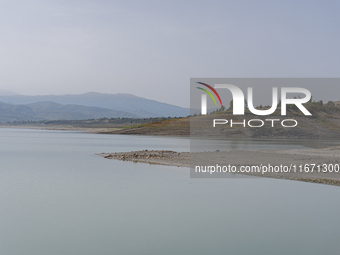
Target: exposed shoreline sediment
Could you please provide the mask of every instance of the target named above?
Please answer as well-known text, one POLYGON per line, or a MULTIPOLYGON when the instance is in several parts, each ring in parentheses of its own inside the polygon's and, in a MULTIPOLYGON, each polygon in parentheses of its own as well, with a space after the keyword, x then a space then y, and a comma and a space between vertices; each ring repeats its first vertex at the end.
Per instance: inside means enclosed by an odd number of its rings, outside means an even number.
MULTIPOLYGON (((293 165, 302 166, 314 164, 316 165, 329 164, 333 165, 340 164, 340 146, 336 146, 320 149, 303 149, 262 151, 224 151, 202 152, 196 152, 192 153, 186 152, 178 152, 167 150, 149 150, 109 153, 99 153, 98 155, 108 159, 115 159, 127 161, 174 166, 183 167, 190 167, 190 158, 194 158, 197 163, 204 165, 223 165, 230 164, 238 167, 243 166, 251 166, 264 164, 277 165, 293 165)), ((318 172, 316 167, 312 172, 310 167, 309 172, 269 173, 249 173, 247 174, 265 177, 294 180, 318 183, 340 186, 340 172, 318 172)))

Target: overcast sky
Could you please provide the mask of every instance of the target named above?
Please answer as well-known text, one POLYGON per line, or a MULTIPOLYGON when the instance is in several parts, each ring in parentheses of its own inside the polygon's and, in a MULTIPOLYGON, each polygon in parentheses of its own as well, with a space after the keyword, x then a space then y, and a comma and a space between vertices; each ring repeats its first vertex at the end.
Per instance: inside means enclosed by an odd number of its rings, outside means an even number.
POLYGON ((340 32, 340 6, 339 1, 213 1, 159 1, 144 1, 59 0, 7 1, 0 0, 0 88, 27 95, 66 94, 75 94, 93 91, 107 93, 127 93, 181 106, 189 107, 189 82, 192 77, 340 77, 340 32))

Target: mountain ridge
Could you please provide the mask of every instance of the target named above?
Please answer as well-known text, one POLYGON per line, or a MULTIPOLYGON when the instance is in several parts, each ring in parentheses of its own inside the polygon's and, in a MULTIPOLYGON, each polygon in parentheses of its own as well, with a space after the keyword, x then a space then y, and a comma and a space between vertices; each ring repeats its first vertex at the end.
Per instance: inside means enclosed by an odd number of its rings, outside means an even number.
POLYGON ((189 108, 185 108, 165 103, 159 102, 158 101, 136 96, 132 94, 120 93, 115 94, 92 92, 88 92, 83 94, 52 95, 38 95, 34 96, 16 95, 0 96, 0 101, 7 103, 22 105, 44 101, 50 101, 61 104, 71 104, 103 108, 119 111, 122 111, 131 113, 141 117, 161 117, 165 116, 178 117, 188 116, 190 112, 189 108))
POLYGON ((29 104, 22 104, 20 105, 0 102, 0 122, 23 121, 55 120, 82 120, 87 119, 110 118, 116 118, 120 117, 129 118, 138 118, 138 115, 127 112, 121 111, 117 111, 110 109, 95 107, 84 106, 80 105, 70 104, 64 105, 49 101, 43 101, 29 104))

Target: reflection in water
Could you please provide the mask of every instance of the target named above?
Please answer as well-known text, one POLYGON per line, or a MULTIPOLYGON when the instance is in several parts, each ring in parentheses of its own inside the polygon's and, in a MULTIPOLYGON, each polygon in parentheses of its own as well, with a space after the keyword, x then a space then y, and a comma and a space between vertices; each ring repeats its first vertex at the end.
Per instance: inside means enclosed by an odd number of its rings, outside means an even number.
POLYGON ((219 138, 217 139, 211 138, 207 139, 201 138, 191 138, 190 143, 190 152, 211 151, 218 150, 222 151, 239 150, 276 150, 297 149, 320 148, 339 145, 340 141, 336 140, 314 139, 316 140, 308 139, 264 139, 266 138, 256 139, 247 138, 223 139, 219 138))
MULTIPOLYGON (((194 179, 189 179, 189 169, 111 160, 107 160, 94 153, 151 149, 189 150, 189 140, 180 138, 86 134, 71 132, 7 129, 0 129, 0 153, 1 157, 0 178, 0 255, 22 254, 49 255, 137 254, 193 254, 198 255, 252 254, 267 255, 306 254, 310 255, 329 254, 340 254, 339 236, 340 192, 339 187, 264 178, 194 179)), ((228 143, 232 149, 241 149, 276 146, 277 141, 262 143, 256 140, 205 141, 209 145, 219 144, 222 149, 228 143)), ((292 146, 291 142, 283 141, 281 146, 292 146)))

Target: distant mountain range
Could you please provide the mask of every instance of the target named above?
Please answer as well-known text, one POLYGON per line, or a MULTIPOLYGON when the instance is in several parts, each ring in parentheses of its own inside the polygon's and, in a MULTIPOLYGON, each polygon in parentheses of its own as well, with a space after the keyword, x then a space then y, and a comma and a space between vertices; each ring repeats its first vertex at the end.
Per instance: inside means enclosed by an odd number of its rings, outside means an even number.
POLYGON ((112 118, 122 117, 129 118, 137 118, 137 115, 122 111, 116 111, 114 110, 96 107, 92 107, 77 105, 63 105, 48 101, 40 102, 30 104, 22 105, 17 105, 4 103, 0 102, 0 122, 17 121, 22 121, 53 120, 75 120, 92 119, 105 118, 103 117, 112 118))
POLYGON ((189 109, 139 97, 129 94, 106 94, 91 92, 90 93, 75 95, 54 95, 36 96, 14 95, 0 95, 0 122, 6 121, 39 120, 76 119, 74 120, 101 118, 105 117, 110 118, 124 117, 129 118, 164 117, 180 117, 189 115, 189 109))

